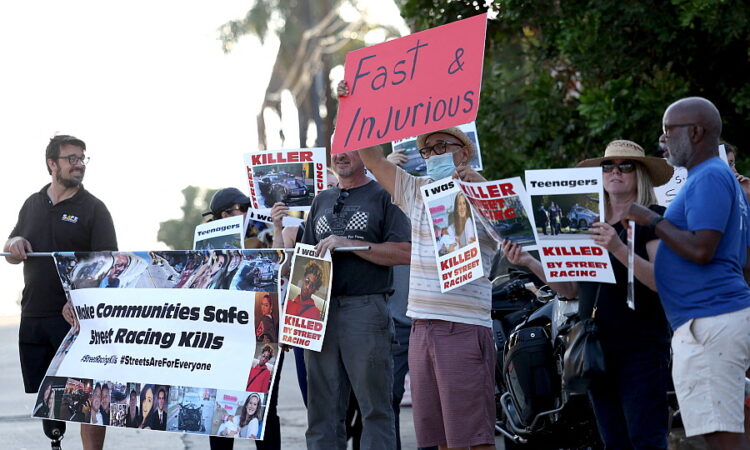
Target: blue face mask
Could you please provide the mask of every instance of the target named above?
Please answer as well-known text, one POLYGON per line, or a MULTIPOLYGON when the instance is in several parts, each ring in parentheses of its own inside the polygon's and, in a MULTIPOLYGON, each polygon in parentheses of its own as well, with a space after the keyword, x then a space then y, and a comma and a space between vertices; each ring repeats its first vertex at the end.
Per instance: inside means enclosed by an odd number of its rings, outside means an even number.
POLYGON ((439 180, 451 176, 455 169, 455 165, 453 161, 453 153, 445 153, 441 155, 434 155, 426 160, 426 170, 427 176, 433 180, 439 180))

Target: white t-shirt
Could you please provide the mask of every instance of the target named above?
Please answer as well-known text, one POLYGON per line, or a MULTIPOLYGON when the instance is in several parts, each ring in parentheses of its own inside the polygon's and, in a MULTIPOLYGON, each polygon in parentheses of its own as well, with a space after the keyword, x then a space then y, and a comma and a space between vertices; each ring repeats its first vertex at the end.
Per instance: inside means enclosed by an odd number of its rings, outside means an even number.
POLYGON ((471 239, 476 239, 476 236, 474 232, 473 220, 469 217, 466 221, 463 232, 458 236, 455 230, 455 225, 449 225, 449 233, 455 236, 457 243, 456 250, 461 248, 471 243, 471 239))
POLYGON ((420 188, 432 181, 428 178, 411 176, 401 168, 396 168, 395 186, 393 202, 411 219, 412 233, 411 267, 407 316, 413 319, 433 319, 491 327, 491 283, 487 277, 497 245, 482 227, 478 230, 483 269, 485 276, 443 294, 440 289, 440 283, 432 236, 433 230, 427 210, 423 201, 420 188))
MULTIPOLYGON (((259 429, 259 422, 257 418, 253 418, 247 425, 241 428, 239 433, 240 437, 248 438, 252 436, 258 437, 259 429)), ((236 422, 239 427, 239 422, 240 418, 239 417, 235 417, 236 422)))

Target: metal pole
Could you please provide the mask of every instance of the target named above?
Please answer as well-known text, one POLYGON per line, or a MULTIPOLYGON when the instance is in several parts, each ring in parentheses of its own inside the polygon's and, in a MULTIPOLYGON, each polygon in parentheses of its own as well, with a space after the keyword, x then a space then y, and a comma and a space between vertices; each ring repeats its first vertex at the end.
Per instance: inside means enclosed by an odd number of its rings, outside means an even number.
MULTIPOLYGON (((29 257, 49 257, 53 256, 54 252, 29 252, 25 254, 29 257)), ((1 252, 0 256, 7 257, 11 256, 11 252, 1 252)))
MULTIPOLYGON (((334 249, 334 252, 343 252, 366 251, 370 251, 372 246, 351 246, 349 247, 339 247, 334 249)), ((56 252, 30 252, 26 253, 27 257, 51 257, 56 252)), ((1 252, 0 256, 5 257, 11 256, 11 253, 7 252, 1 252)), ((70 252, 59 252, 62 253, 72 253, 70 252)), ((122 253, 127 253, 125 252, 119 252, 122 253)))
POLYGON ((369 251, 371 250, 371 246, 353 246, 349 247, 339 247, 334 249, 333 251, 336 252, 344 252, 365 251, 369 251))

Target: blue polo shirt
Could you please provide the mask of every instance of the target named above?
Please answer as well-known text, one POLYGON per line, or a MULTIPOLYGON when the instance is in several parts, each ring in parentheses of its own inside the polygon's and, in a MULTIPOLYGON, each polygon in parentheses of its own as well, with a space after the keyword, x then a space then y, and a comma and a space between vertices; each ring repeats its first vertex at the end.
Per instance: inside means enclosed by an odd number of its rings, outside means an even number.
POLYGON ((748 225, 749 207, 743 192, 727 164, 716 156, 701 163, 689 170, 687 182, 669 206, 664 217, 678 228, 691 231, 704 230, 720 231, 722 236, 713 258, 708 264, 697 264, 684 259, 677 255, 662 241, 659 246, 655 264, 655 275, 658 291, 671 327, 675 329, 691 319, 718 315, 740 310, 750 306, 750 289, 744 279, 742 268, 746 261, 747 247, 750 242, 750 233, 748 225))

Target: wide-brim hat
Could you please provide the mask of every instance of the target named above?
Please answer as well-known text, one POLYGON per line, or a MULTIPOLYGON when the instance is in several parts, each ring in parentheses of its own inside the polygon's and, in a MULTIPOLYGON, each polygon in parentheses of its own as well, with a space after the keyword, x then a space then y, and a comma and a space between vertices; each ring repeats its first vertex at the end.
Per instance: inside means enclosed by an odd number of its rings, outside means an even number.
POLYGON ((603 161, 613 160, 617 159, 632 160, 638 162, 644 166, 649 175, 654 186, 660 186, 668 182, 672 177, 674 170, 664 159, 645 155, 644 149, 635 142, 624 140, 617 140, 609 143, 605 149, 605 153, 603 157, 587 159, 578 163, 576 167, 595 167, 600 166, 603 161))
POLYGON ((449 134, 459 140, 461 144, 470 149, 469 161, 475 156, 475 146, 471 139, 461 130, 457 127, 450 127, 444 129, 433 131, 419 135, 417 138, 417 150, 426 147, 426 140, 432 135, 439 133, 449 134))

